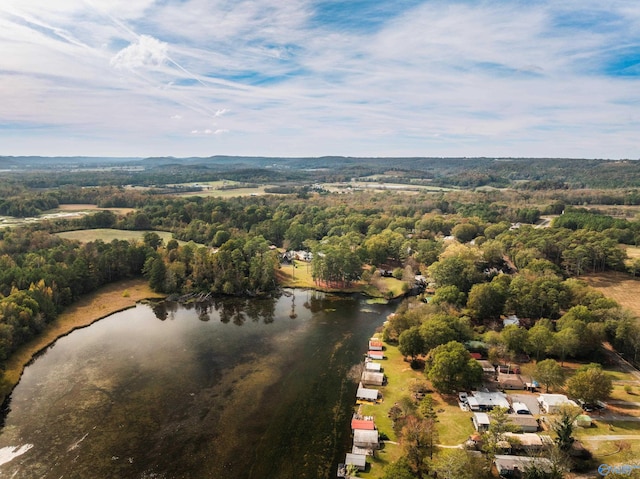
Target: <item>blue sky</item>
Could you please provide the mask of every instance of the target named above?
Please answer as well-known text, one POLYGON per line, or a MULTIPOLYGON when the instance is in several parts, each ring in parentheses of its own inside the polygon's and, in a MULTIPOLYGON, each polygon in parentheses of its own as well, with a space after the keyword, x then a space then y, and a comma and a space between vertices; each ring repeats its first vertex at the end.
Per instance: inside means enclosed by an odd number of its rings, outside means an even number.
POLYGON ((180 156, 241 155, 292 156, 474 156, 640 158, 640 3, 626 0, 435 1, 413 0, 1 0, 0 7, 0 155, 180 156))

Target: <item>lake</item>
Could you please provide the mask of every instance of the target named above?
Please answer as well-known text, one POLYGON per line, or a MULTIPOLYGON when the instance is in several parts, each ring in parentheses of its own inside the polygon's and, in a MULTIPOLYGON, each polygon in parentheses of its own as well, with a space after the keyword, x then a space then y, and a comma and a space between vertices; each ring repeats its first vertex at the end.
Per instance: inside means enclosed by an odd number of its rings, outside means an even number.
POLYGON ((134 478, 317 479, 335 477, 336 466, 350 447, 350 419, 355 401, 356 383, 348 372, 363 359, 368 340, 394 307, 389 305, 368 305, 361 296, 327 295, 310 291, 287 290, 279 299, 223 299, 207 304, 184 306, 168 302, 155 305, 143 305, 115 314, 58 340, 30 364, 12 394, 0 437, 0 476, 11 478, 134 478))

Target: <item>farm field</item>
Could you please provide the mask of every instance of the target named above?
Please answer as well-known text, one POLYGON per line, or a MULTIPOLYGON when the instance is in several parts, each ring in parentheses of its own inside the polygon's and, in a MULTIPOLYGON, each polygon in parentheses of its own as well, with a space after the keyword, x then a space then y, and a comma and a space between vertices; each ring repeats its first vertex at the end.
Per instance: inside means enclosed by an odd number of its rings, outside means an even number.
POLYGON ((631 260, 635 259, 640 258, 640 247, 628 246, 625 249, 625 250, 629 259, 631 260))
POLYGON ((7 227, 17 227, 46 220, 51 220, 64 218, 71 219, 80 217, 98 211, 112 211, 116 214, 125 214, 136 210, 132 208, 100 208, 92 204, 63 204, 57 208, 46 213, 36 217, 20 218, 8 216, 0 216, 0 228, 7 227))
POLYGON ((355 180, 357 181, 334 183, 327 183, 322 185, 323 188, 331 192, 345 192, 351 190, 360 189, 386 191, 391 191, 410 194, 417 194, 423 192, 438 192, 453 191, 453 188, 448 188, 435 186, 419 185, 400 183, 393 183, 393 181, 377 182, 365 182, 355 180))
POLYGON ((177 193, 177 196, 183 196, 188 197, 192 196, 209 197, 218 197, 225 198, 243 196, 254 196, 266 194, 265 189, 273 185, 262 185, 254 187, 242 187, 240 183, 224 180, 207 182, 172 185, 168 186, 181 186, 185 187, 198 186, 202 187, 202 191, 193 191, 182 193, 177 193))
MULTIPOLYGON (((137 231, 123 230, 102 228, 100 229, 93 229, 79 230, 57 233, 58 236, 67 239, 79 241, 83 243, 100 240, 106 243, 116 240, 131 240, 142 241, 145 233, 150 232, 157 233, 162 239, 165 244, 172 239, 172 233, 159 231, 137 231)), ((185 242, 178 241, 183 245, 185 242)))
POLYGON ((111 211, 117 214, 124 215, 131 212, 135 212, 135 208, 101 208, 96 205, 92 204, 61 204, 57 209, 52 211, 52 215, 57 212, 74 213, 90 212, 101 211, 111 211))
POLYGON ((640 317, 640 280, 620 272, 608 272, 603 274, 593 275, 587 275, 580 278, 585 281, 592 287, 618 302, 622 306, 633 312, 636 316, 640 317))

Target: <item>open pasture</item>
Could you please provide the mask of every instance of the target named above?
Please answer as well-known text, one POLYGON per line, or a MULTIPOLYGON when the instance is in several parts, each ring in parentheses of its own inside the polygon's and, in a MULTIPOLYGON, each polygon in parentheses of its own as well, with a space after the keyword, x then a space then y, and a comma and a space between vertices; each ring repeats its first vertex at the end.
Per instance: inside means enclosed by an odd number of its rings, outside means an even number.
MULTIPOLYGON (((87 243, 93 241, 101 240, 106 243, 116 240, 129 240, 142 241, 145 233, 150 231, 137 231, 123 230, 102 228, 100 229, 94 229, 78 230, 59 233, 57 235, 63 238, 78 241, 82 243, 87 243)), ((158 234, 162 239, 165 245, 168 241, 172 239, 172 232, 152 231, 158 234)))
POLYGON ((608 272, 595 275, 589 275, 582 277, 590 286, 601 292, 606 296, 612 298, 622 306, 633 312, 636 316, 640 317, 640 280, 620 272, 608 272))

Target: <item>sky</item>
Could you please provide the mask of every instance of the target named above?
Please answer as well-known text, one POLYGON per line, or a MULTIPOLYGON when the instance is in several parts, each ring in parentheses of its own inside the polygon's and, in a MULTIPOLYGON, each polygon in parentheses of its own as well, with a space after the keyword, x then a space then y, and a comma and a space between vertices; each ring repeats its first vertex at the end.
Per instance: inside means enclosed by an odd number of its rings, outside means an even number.
POLYGON ((177 156, 248 155, 298 157, 329 155, 387 157, 411 156, 640 158, 640 2, 625 0, 495 0, 489 1, 357 0, 1 0, 0 5, 0 155, 87 156, 177 156))

